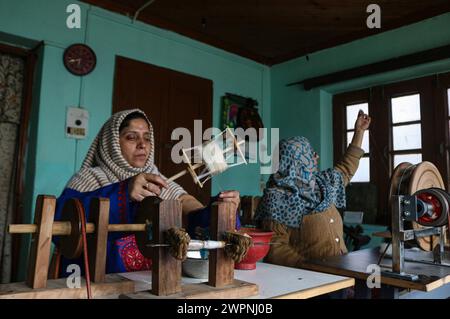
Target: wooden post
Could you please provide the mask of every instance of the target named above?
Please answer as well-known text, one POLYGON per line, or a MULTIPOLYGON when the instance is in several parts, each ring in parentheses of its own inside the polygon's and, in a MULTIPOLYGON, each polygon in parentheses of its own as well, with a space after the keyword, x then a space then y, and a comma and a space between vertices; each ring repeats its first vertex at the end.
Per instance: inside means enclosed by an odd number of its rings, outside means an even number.
POLYGON ((95 225, 95 232, 89 239, 89 263, 90 277, 92 281, 97 283, 104 282, 105 278, 106 256, 108 232, 110 203, 108 198, 93 198, 90 205, 89 218, 95 225))
MULTIPOLYGON (((232 259, 226 256, 224 249, 217 249, 209 251, 209 278, 208 285, 216 287, 223 287, 232 284, 234 280, 234 263, 232 259)), ((212 206, 212 211, 210 228, 211 240, 222 240, 222 236, 225 231, 235 230, 236 216, 233 203, 223 202, 221 203, 214 203, 212 206)))
POLYGON ((45 288, 47 284, 47 280, 50 258, 50 253, 52 238, 52 229, 56 204, 56 198, 53 196, 39 195, 36 202, 36 206, 34 222, 38 227, 37 232, 32 235, 32 243, 30 251, 28 275, 27 280, 27 285, 34 289, 45 288))
MULTIPOLYGON (((171 256, 167 247, 159 247, 153 249, 152 256, 152 294, 160 296, 166 296, 181 292, 181 261, 177 260, 171 256)), ((143 205, 154 205, 149 208, 152 212, 153 243, 164 243, 164 232, 173 227, 181 227, 181 222, 182 214, 181 203, 177 200, 160 200, 154 197, 152 202, 144 200, 143 205)))

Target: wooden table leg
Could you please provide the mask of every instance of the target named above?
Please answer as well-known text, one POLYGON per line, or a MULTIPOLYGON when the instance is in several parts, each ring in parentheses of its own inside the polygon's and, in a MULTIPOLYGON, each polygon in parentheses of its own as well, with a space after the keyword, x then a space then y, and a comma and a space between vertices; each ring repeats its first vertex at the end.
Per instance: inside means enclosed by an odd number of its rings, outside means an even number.
POLYGON ((398 288, 388 285, 382 284, 380 290, 380 298, 383 299, 399 299, 399 288, 398 288))
POLYGON ((355 293, 354 298, 357 299, 371 299, 372 297, 372 290, 369 288, 368 288, 366 280, 358 279, 355 278, 355 293))

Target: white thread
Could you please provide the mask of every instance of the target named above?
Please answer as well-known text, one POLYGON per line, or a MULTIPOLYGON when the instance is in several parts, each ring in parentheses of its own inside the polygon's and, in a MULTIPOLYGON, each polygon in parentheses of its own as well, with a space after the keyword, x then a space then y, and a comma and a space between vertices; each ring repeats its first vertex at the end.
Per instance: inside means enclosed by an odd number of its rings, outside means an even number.
POLYGON ((218 174, 226 170, 228 167, 221 148, 216 142, 210 142, 203 145, 202 152, 202 157, 205 164, 208 169, 209 173, 212 175, 218 174))

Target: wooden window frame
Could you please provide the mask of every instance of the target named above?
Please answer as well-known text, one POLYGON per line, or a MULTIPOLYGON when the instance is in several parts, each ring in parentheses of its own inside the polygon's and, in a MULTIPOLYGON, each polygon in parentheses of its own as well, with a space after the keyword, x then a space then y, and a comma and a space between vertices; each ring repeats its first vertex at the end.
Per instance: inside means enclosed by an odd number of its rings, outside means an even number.
POLYGON ((333 153, 334 159, 334 163, 337 163, 342 157, 347 147, 346 142, 347 136, 346 138, 347 131, 348 133, 346 122, 346 109, 347 105, 351 105, 363 103, 369 103, 369 114, 370 112, 370 105, 369 101, 370 97, 370 90, 362 90, 340 94, 333 97, 333 138, 334 148, 333 153))
POLYGON ((450 132, 449 123, 450 119, 447 90, 450 89, 450 73, 444 73, 436 76, 435 81, 435 90, 434 94, 437 104, 442 106, 439 110, 439 114, 436 116, 440 116, 446 119, 442 125, 438 125, 438 130, 440 130, 440 134, 444 136, 444 138, 440 140, 439 147, 439 152, 442 157, 442 169, 445 175, 444 177, 444 181, 447 187, 447 191, 450 190, 450 132))
POLYGON ((386 85, 382 89, 382 104, 389 109, 387 109, 389 117, 389 146, 388 150, 389 164, 389 173, 392 174, 394 168, 394 155, 399 154, 408 154, 415 150, 401 150, 394 151, 393 142, 393 127, 395 126, 408 124, 406 122, 397 124, 394 124, 392 120, 392 112, 391 99, 394 98, 416 94, 420 94, 420 113, 421 117, 420 121, 411 121, 411 123, 420 123, 421 125, 422 145, 420 150, 422 154, 422 161, 430 161, 437 164, 437 161, 435 155, 434 143, 427 143, 427 141, 434 141, 436 137, 435 131, 433 129, 435 111, 433 107, 435 105, 433 96, 432 77, 425 77, 386 85))

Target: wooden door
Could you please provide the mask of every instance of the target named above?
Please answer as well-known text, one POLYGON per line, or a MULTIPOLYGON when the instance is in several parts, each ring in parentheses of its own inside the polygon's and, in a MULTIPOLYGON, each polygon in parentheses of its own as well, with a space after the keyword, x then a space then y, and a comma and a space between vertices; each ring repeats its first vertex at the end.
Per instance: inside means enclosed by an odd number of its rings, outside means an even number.
POLYGON ((41 52, 41 43, 31 50, 24 49, 0 43, 0 56, 2 56, 3 65, 0 74, 0 89, 6 93, 0 94, 0 149, 2 153, 0 169, 0 196, 1 200, 0 209, 0 282, 13 282, 21 279, 20 264, 22 243, 27 240, 22 236, 12 236, 11 242, 7 241, 6 228, 7 223, 21 224, 27 221, 24 211, 25 199, 26 154, 29 142, 35 138, 34 129, 29 127, 31 114, 32 96, 35 74, 35 68, 38 56, 41 52))
MULTIPOLYGON (((171 141, 171 132, 178 127, 184 127, 190 130, 192 136, 191 141, 193 147, 194 120, 202 120, 203 131, 212 126, 212 81, 145 63, 117 56, 116 63, 115 78, 113 100, 113 112, 134 108, 140 108, 147 114, 154 128, 155 138, 155 162, 162 174, 168 177, 186 168, 185 164, 175 164, 171 158, 172 147, 179 141, 171 141)), ((211 187, 210 182, 206 183, 202 189, 194 184, 189 174, 175 181, 189 193, 205 204, 209 202, 211 187)))

